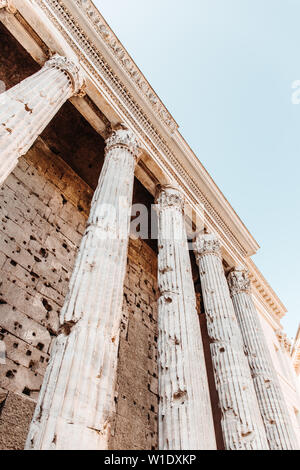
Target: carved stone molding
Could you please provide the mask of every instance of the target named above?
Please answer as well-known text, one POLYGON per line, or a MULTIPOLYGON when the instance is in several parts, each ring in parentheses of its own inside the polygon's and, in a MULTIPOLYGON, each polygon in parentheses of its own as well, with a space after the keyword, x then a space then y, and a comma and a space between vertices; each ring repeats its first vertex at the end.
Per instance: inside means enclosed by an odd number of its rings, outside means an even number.
POLYGON ((215 234, 206 234, 206 236, 204 237, 198 236, 195 241, 194 248, 194 250, 197 262, 199 262, 199 258, 207 254, 212 254, 217 256, 222 259, 221 246, 220 242, 218 238, 215 234))
MULTIPOLYGON (((138 105, 130 93, 120 81, 99 50, 92 42, 65 5, 63 0, 32 0, 32 2, 39 6, 75 52, 80 60, 94 77, 112 100, 126 117, 132 128, 136 129, 138 134, 142 131, 143 138, 157 159, 180 186, 184 185, 185 192, 196 205, 200 202, 204 205, 206 213, 206 220, 214 227, 214 231, 220 235, 224 232, 233 245, 245 257, 247 252, 225 222, 220 214, 213 205, 203 194, 195 178, 182 167, 176 156, 158 131, 149 120, 143 109, 138 105)), ((88 18, 100 15, 101 21, 105 23, 97 9, 93 12, 86 8, 82 8, 86 13, 90 11, 88 18)))
POLYGON ((291 450, 297 448, 296 440, 294 435, 293 428, 285 401, 272 360, 257 311, 250 290, 250 284, 248 274, 246 270, 242 268, 238 268, 230 273, 228 279, 231 290, 232 301, 238 321, 244 344, 244 350, 247 357, 258 402, 261 414, 265 427, 266 434, 270 450, 291 450))
POLYGON ((249 450, 268 449, 266 435, 259 408, 250 370, 244 350, 244 345, 240 329, 238 325, 223 266, 219 241, 214 234, 202 234, 197 237, 195 249, 198 263, 204 308, 207 321, 207 330, 210 340, 210 348, 216 387, 218 393, 220 410, 222 414, 221 423, 226 450, 249 450))
POLYGON ((72 84, 73 89, 73 93, 78 95, 79 93, 82 97, 83 92, 82 90, 84 85, 84 81, 81 73, 79 65, 65 57, 58 54, 56 54, 44 64, 44 67, 51 68, 55 68, 62 71, 68 75, 72 84))
POLYGON ((185 211, 184 210, 184 197, 180 190, 176 186, 172 185, 158 185, 157 190, 156 197, 155 201, 157 206, 156 206, 158 210, 162 210, 171 207, 175 208, 181 212, 185 211))
POLYGON ((215 436, 201 333, 197 312, 194 285, 189 254, 183 209, 184 199, 178 188, 168 185, 160 187, 156 201, 156 206, 158 214, 158 280, 159 298, 157 303, 158 313, 158 360, 159 394, 158 432, 160 450, 202 449, 216 449, 215 436))
POLYGON ((95 30, 101 37, 112 51, 115 57, 122 66, 122 67, 134 82, 156 113, 162 122, 173 132, 179 128, 177 124, 153 90, 128 53, 124 48, 118 39, 109 27, 97 9, 90 0, 74 0, 86 13, 95 30))
POLYGON ((287 336, 287 334, 282 330, 279 329, 275 331, 277 338, 282 349, 289 353, 290 355, 291 351, 291 346, 292 348, 291 342, 287 336))
POLYGON ((251 293, 251 284, 249 276, 249 272, 248 270, 243 268, 244 267, 237 267, 229 273, 228 278, 227 277, 230 290, 232 296, 237 294, 241 292, 251 293))
POLYGON ((17 11, 13 4, 12 0, 0 0, 0 9, 5 8, 8 12, 13 14, 17 11))
POLYGON ((105 151, 106 155, 114 148, 125 148, 130 151, 130 153, 134 156, 136 163, 140 155, 139 143, 134 133, 123 125, 121 125, 120 128, 113 130, 111 134, 106 141, 106 147, 105 151))

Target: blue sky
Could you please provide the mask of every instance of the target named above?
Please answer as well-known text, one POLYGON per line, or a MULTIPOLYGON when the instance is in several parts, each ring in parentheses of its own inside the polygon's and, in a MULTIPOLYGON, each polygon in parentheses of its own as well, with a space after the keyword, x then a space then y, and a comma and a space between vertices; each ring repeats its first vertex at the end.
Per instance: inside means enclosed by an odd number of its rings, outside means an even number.
POLYGON ((300 167, 300 105, 291 104, 292 83, 300 78, 300 0, 166 0, 93 0, 99 9, 180 126, 180 131, 262 248, 253 259, 289 311, 282 323, 290 337, 294 337, 300 318, 300 287, 299 283, 300 261, 299 237, 300 225, 299 211, 300 191, 299 177, 300 167))

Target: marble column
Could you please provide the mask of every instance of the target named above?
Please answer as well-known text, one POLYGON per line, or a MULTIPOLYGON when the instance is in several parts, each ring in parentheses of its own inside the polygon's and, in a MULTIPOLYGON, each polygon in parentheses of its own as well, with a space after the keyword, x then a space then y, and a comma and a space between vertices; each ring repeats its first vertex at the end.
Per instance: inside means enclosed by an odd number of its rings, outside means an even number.
POLYGON ((158 302, 158 319, 159 331, 158 344, 159 366, 159 450, 169 450, 216 449, 216 443, 205 362, 199 320, 196 308, 196 300, 190 262, 183 210, 184 200, 178 189, 170 186, 163 186, 159 191, 156 199, 158 218, 158 283, 160 295, 158 302))
POLYGON ((233 303, 243 339, 245 350, 251 371, 255 389, 269 444, 270 450, 289 450, 297 448, 296 439, 292 427, 288 411, 273 364, 251 293, 250 281, 248 271, 242 268, 237 268, 230 272, 228 278, 233 303))
POLYGON ((54 344, 26 444, 26 449, 107 449, 114 415, 114 399, 120 326, 122 313, 123 287, 126 270, 128 241, 133 188, 135 163, 138 156, 138 142, 131 131, 119 128, 106 142, 106 157, 97 188, 93 197, 90 214, 70 282, 69 289, 60 318, 61 325, 60 332, 54 344))
POLYGON ((212 234, 204 234, 197 236, 195 244, 195 252, 199 268, 204 305, 207 322, 207 327, 211 342, 211 352, 214 370, 215 380, 222 416, 222 427, 225 446, 227 450, 260 450, 269 448, 251 376, 249 365, 243 349, 243 343, 241 333, 239 329, 222 263, 221 247, 218 238, 212 234))
POLYGON ((56 55, 45 63, 41 70, 10 89, 0 94, 0 186, 18 163, 18 158, 26 153, 66 100, 79 91, 83 83, 78 65, 64 57, 56 55))

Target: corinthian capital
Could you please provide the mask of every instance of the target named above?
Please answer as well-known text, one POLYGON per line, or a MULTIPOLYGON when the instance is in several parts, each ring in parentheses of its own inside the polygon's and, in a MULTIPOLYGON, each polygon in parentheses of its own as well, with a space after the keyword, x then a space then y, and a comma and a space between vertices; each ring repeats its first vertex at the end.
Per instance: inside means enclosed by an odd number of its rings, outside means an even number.
POLYGON ((123 125, 121 125, 119 129, 114 130, 110 136, 106 141, 106 147, 105 152, 106 154, 110 151, 115 148, 125 148, 130 151, 133 156, 137 162, 140 152, 139 147, 139 143, 134 133, 123 125))
POLYGON ((64 73, 68 75, 69 79, 70 79, 73 90, 73 94, 79 94, 83 88, 84 82, 80 69, 79 64, 75 63, 64 56, 60 56, 59 54, 56 54, 44 64, 44 67, 49 68, 55 68, 60 70, 64 73))
POLYGON ((218 238, 215 234, 202 234, 197 236, 195 241, 194 248, 195 254, 197 261, 201 257, 207 254, 212 254, 222 258, 221 250, 221 246, 220 242, 218 238))
POLYGON ((13 4, 12 0, 0 0, 0 9, 5 8, 9 13, 13 13, 13 15, 17 11, 13 4))
POLYGON ((174 185, 159 185, 157 188, 156 198, 155 201, 157 205, 158 210, 161 210, 172 207, 183 213, 184 207, 184 199, 183 195, 179 189, 174 185))
POLYGON ((229 273, 228 278, 228 282, 230 289, 231 294, 232 296, 240 293, 243 292, 250 294, 251 290, 251 284, 249 276, 249 271, 246 269, 242 267, 237 267, 229 273))

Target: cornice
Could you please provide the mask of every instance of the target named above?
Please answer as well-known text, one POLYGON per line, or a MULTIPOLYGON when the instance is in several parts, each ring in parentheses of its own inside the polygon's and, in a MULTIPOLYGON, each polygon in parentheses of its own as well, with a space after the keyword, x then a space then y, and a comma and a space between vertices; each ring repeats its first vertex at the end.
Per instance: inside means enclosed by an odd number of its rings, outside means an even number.
POLYGON ((260 298, 263 303, 268 305, 269 310, 273 312, 274 317, 277 321, 283 318, 288 310, 280 300, 272 288, 262 274, 255 264, 251 259, 246 259, 245 264, 249 271, 249 276, 251 283, 252 288, 252 292, 260 298))
POLYGON ((120 128, 113 130, 110 136, 106 140, 105 155, 111 154, 111 151, 116 148, 125 148, 131 153, 136 163, 140 154, 139 143, 134 133, 130 130, 125 127, 127 126, 120 126, 120 128))

